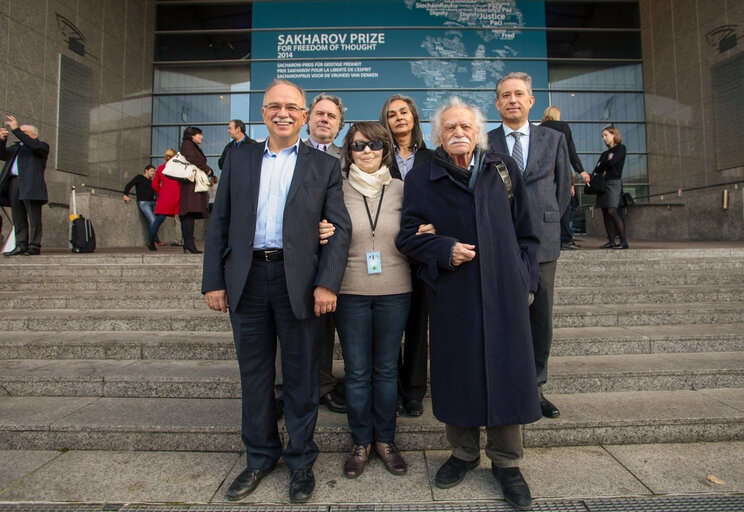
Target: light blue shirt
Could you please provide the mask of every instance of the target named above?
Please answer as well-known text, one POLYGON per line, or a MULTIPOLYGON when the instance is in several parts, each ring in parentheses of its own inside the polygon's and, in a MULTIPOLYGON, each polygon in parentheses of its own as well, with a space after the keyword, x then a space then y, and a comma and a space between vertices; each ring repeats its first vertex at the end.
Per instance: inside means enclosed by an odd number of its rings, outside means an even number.
MULTIPOLYGON (((11 167, 10 174, 12 176, 19 176, 18 159, 19 161, 20 147, 19 149, 16 153, 11 167)), ((23 146, 23 142, 19 142, 19 146, 23 146)))
POLYGON ((414 164, 415 154, 417 150, 417 146, 414 146, 412 153, 407 158, 403 158, 400 154, 398 146, 394 146, 394 153, 397 165, 401 175, 401 178, 404 180, 409 171, 411 170, 414 164))
POLYGON ((273 152, 269 148, 269 141, 267 137, 263 155, 259 188, 256 227, 254 239, 254 248, 258 250, 270 250, 283 248, 283 238, 282 234, 284 210, 298 155, 300 139, 292 146, 281 150, 278 154, 273 152))
POLYGON ((510 157, 512 154, 513 148, 515 141, 514 137, 509 134, 515 131, 521 132, 520 143, 522 147, 524 169, 527 168, 529 148, 530 126, 529 120, 526 123, 517 130, 513 130, 504 124, 502 125, 504 130, 506 140, 510 157))

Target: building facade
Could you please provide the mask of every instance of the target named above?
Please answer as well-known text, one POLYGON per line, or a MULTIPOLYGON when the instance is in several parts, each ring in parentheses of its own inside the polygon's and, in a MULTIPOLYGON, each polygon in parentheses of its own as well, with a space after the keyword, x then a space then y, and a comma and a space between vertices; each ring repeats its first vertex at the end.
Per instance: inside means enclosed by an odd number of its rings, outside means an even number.
MULTIPOLYGON (((283 76, 306 88, 310 98, 321 91, 340 95, 347 105, 346 122, 377 119, 383 100, 397 92, 413 96, 421 108, 427 134, 429 117, 442 98, 454 93, 482 107, 491 128, 498 125, 494 86, 499 77, 510 71, 528 71, 533 75, 536 104, 529 117, 538 123, 546 106, 557 105, 571 126, 584 167, 590 170, 603 149, 600 130, 611 123, 621 129, 629 154, 623 177, 625 188, 639 203, 627 211, 630 236, 635 238, 736 240, 744 238, 744 156, 736 138, 744 96, 744 6, 733 0, 548 1, 468 0, 409 0, 284 2, 149 0, 0 0, 0 115, 13 114, 23 123, 35 124, 52 149, 46 171, 51 203, 44 210, 44 246, 67 245, 71 186, 78 188, 78 212, 93 219, 100 247, 144 244, 143 222, 134 205, 121 201, 121 187, 148 163, 160 164, 166 147, 178 147, 185 126, 201 126, 205 135, 202 147, 213 167, 227 139, 226 123, 235 117, 246 121, 253 139, 266 136, 259 116, 263 89, 274 76, 283 76)), ((588 232, 599 232, 599 217, 587 200, 585 209, 588 232)), ((171 225, 165 238, 178 236, 171 225)))

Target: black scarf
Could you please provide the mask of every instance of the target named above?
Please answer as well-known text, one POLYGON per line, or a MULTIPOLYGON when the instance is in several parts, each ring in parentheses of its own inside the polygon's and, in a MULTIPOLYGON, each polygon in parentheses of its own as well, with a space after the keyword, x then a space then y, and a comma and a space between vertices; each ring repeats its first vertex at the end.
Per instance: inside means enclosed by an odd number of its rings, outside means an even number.
POLYGON ((474 187, 474 179, 479 173, 482 168, 486 153, 476 148, 474 156, 474 167, 473 171, 455 165, 452 159, 440 145, 435 151, 435 161, 444 168, 453 179, 461 183, 472 190, 474 187))

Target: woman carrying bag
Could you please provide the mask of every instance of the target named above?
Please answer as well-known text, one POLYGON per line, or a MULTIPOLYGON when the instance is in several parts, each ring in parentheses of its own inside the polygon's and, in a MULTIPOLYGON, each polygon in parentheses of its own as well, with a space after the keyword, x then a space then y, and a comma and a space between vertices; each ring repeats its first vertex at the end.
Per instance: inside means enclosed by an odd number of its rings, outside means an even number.
MULTIPOLYGON (((195 192, 195 182, 189 181, 180 181, 180 193, 179 216, 181 220, 184 243, 183 247, 184 253, 199 254, 203 252, 196 248, 194 237, 194 220, 207 218, 208 192, 195 192)), ((199 147, 203 139, 202 129, 191 125, 184 130, 180 153, 189 163, 194 165, 209 176, 213 176, 213 171, 207 164, 206 157, 199 147)))
POLYGON ((629 249, 626 238, 625 225, 618 213, 618 207, 622 190, 621 178, 626 154, 626 149, 622 142, 622 138, 618 129, 614 126, 610 126, 602 130, 602 137, 605 144, 609 149, 601 154, 594 171, 595 175, 600 174, 604 175, 604 192, 598 195, 596 205, 602 209, 604 224, 609 242, 599 247, 606 249, 629 249), (615 244, 615 234, 619 235, 621 243, 615 244))

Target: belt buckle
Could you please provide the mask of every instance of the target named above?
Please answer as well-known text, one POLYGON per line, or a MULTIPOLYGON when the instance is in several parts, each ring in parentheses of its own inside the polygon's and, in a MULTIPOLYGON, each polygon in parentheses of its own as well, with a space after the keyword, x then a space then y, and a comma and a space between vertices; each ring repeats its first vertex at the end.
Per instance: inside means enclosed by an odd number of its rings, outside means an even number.
POLYGON ((272 259, 272 256, 279 252, 277 251, 279 250, 272 250, 268 251, 264 251, 264 258, 266 262, 274 261, 272 259))

